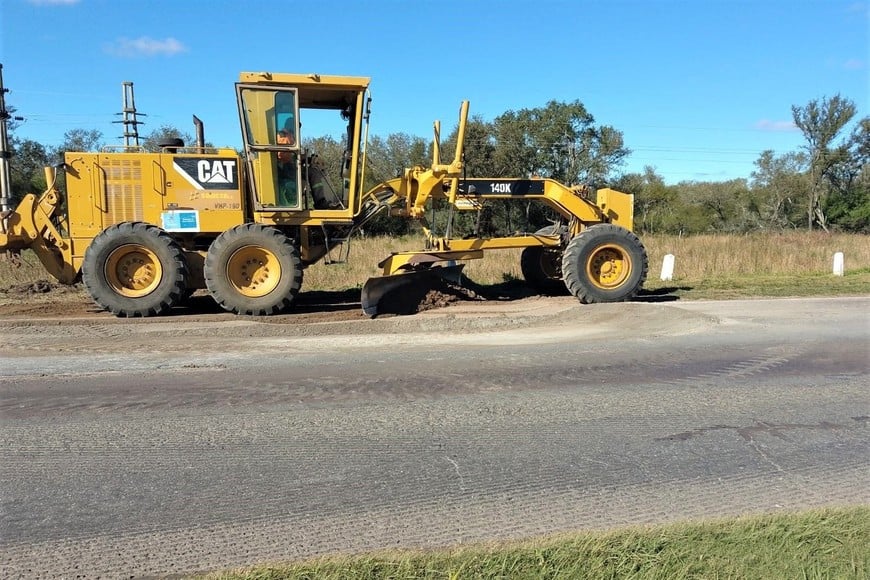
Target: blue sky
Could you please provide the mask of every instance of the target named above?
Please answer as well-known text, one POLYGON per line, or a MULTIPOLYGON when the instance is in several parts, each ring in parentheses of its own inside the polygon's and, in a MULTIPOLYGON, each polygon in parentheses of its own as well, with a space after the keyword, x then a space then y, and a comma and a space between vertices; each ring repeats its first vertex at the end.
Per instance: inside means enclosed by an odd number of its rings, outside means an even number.
POLYGON ((100 129, 107 144, 121 144, 121 126, 113 123, 122 107, 122 81, 133 81, 138 111, 146 114, 143 135, 166 123, 193 134, 192 114, 204 120, 207 139, 217 145, 240 146, 233 84, 242 70, 372 76, 373 110, 371 134, 384 135, 400 131, 429 138, 434 118, 452 128, 462 99, 471 100, 471 112, 489 120, 506 111, 545 105, 548 100, 582 101, 598 122, 621 130, 632 153, 623 171, 639 171, 650 164, 670 183, 686 180, 718 181, 749 176, 760 153, 769 148, 781 153, 800 148, 804 139, 791 123, 791 106, 838 93, 856 102, 860 117, 868 115, 870 2, 866 0, 539 0, 535 2, 512 0, 368 0, 282 0, 0 0, 0 51, 7 102, 26 118, 15 135, 58 145, 69 128, 100 129))

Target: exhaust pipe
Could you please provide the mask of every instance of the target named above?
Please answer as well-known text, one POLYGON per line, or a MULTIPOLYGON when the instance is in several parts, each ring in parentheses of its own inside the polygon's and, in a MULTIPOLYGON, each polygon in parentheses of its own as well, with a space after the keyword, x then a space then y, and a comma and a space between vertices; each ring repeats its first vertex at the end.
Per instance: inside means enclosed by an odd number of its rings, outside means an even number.
POLYGON ((195 115, 193 115, 193 122, 195 126, 196 143, 196 147, 202 150, 205 146, 204 141, 204 125, 202 121, 195 115))

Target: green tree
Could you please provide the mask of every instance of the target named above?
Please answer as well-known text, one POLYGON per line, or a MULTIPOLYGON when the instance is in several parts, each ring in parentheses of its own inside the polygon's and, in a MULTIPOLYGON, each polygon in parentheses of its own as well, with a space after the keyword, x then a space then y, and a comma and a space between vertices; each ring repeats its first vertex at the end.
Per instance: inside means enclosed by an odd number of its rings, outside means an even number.
POLYGON ((402 175, 403 169, 417 165, 428 166, 426 142, 420 137, 402 133, 392 133, 386 137, 374 136, 369 141, 367 152, 370 173, 365 181, 371 185, 402 175))
POLYGON ((800 129, 807 142, 806 149, 809 155, 810 187, 807 205, 807 225, 810 230, 816 224, 827 231, 827 217, 824 211, 824 203, 832 188, 831 179, 838 165, 849 162, 849 141, 837 143, 835 141, 856 113, 856 105, 850 100, 839 95, 833 97, 810 101, 805 107, 792 106, 792 114, 795 125, 800 129))
POLYGON ((152 152, 158 152, 161 150, 160 143, 169 142, 174 139, 181 139, 186 146, 195 146, 195 138, 190 134, 182 131, 171 125, 165 124, 155 129, 143 139, 141 145, 145 151, 152 152))
MULTIPOLYGON (((468 177, 486 177, 497 176, 495 165, 495 154, 497 147, 497 142, 495 138, 493 124, 485 121, 479 116, 474 116, 467 121, 464 145, 464 170, 468 177)), ((458 126, 450 135, 445 148, 448 158, 452 159, 458 131, 458 126)))
POLYGON ((678 195, 675 189, 666 185, 662 176, 658 175, 653 167, 647 165, 642 173, 632 173, 623 175, 613 182, 612 186, 618 190, 634 194, 634 229, 641 233, 656 233, 661 232, 680 233, 680 223, 678 207, 678 195))
MULTIPOLYGON (((404 169, 418 165, 428 166, 430 162, 426 158, 426 143, 421 137, 413 136, 403 133, 393 133, 385 137, 375 136, 370 138, 367 148, 367 170, 365 178, 366 189, 379 183, 400 176, 404 169)), ((385 213, 381 213, 366 225, 366 232, 373 234, 384 234, 397 236, 407 234, 411 225, 407 219, 392 217, 385 213)))
POLYGON ((847 231, 870 232, 870 116, 861 119, 847 141, 848 155, 844 162, 834 166, 828 176, 833 192, 827 199, 825 210, 830 223, 847 231))
POLYGON ((49 157, 45 147, 34 140, 17 138, 14 131, 21 125, 22 118, 15 115, 16 107, 12 105, 6 105, 9 116, 7 123, 8 141, 10 156, 9 160, 10 183, 10 197, 9 202, 14 208, 27 193, 41 193, 46 187, 44 172, 44 167, 49 164, 49 157))
POLYGON ((803 152, 791 152, 778 156, 771 150, 765 150, 755 162, 756 169, 751 173, 750 183, 752 195, 749 208, 757 215, 759 228, 779 230, 796 228, 805 217, 805 206, 800 202, 810 197, 811 185, 808 170, 808 156, 803 152))
POLYGON ((510 176, 521 177, 535 175, 552 178, 568 184, 586 183, 603 184, 609 180, 613 172, 623 161, 630 151, 624 147, 622 133, 609 126, 595 126, 593 117, 579 100, 569 103, 551 101, 543 107, 506 112, 493 121, 493 130, 496 146, 493 155, 493 169, 497 172, 496 176, 510 176))
POLYGON ((99 151, 104 145, 102 133, 99 130, 73 129, 64 133, 64 140, 59 146, 51 149, 52 155, 62 159, 65 152, 92 152, 99 151))
POLYGON ((10 147, 13 155, 9 161, 11 188, 10 203, 14 208, 26 194, 31 193, 39 194, 45 190, 47 186, 43 169, 51 164, 49 153, 43 145, 36 141, 29 139, 20 140, 15 137, 10 137, 10 147))
POLYGON ((684 182, 675 186, 679 194, 681 208, 680 230, 686 233, 719 232, 741 232, 749 230, 754 221, 746 210, 746 202, 750 192, 745 179, 735 179, 724 182, 684 182))

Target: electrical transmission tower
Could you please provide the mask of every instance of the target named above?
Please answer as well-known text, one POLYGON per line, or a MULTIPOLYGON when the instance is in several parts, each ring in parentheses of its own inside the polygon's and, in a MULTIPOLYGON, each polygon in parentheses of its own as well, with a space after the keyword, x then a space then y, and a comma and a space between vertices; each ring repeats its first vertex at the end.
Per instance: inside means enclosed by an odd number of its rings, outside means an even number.
POLYGON ((2 72, 3 66, 0 62, 0 212, 10 210, 11 188, 11 179, 9 161, 12 155, 9 144, 7 129, 7 120, 12 119, 18 121, 24 120, 22 117, 12 117, 5 105, 5 95, 8 91, 3 84, 2 72))
POLYGON ((137 113, 135 102, 133 86, 133 82, 127 81, 122 83, 123 99, 122 121, 113 121, 113 123, 121 123, 125 126, 123 135, 126 147, 139 147, 139 142, 138 125, 145 123, 138 120, 138 116, 148 116, 141 113, 137 113))

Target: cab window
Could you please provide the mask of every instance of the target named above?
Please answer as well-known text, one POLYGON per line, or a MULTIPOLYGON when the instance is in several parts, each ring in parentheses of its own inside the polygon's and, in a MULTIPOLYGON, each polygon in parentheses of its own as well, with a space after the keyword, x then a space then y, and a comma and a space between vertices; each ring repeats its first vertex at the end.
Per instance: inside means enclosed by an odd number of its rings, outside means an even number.
POLYGON ((251 185, 262 208, 300 208, 300 182, 297 93, 295 89, 281 89, 239 86, 238 92, 250 169, 251 185))

